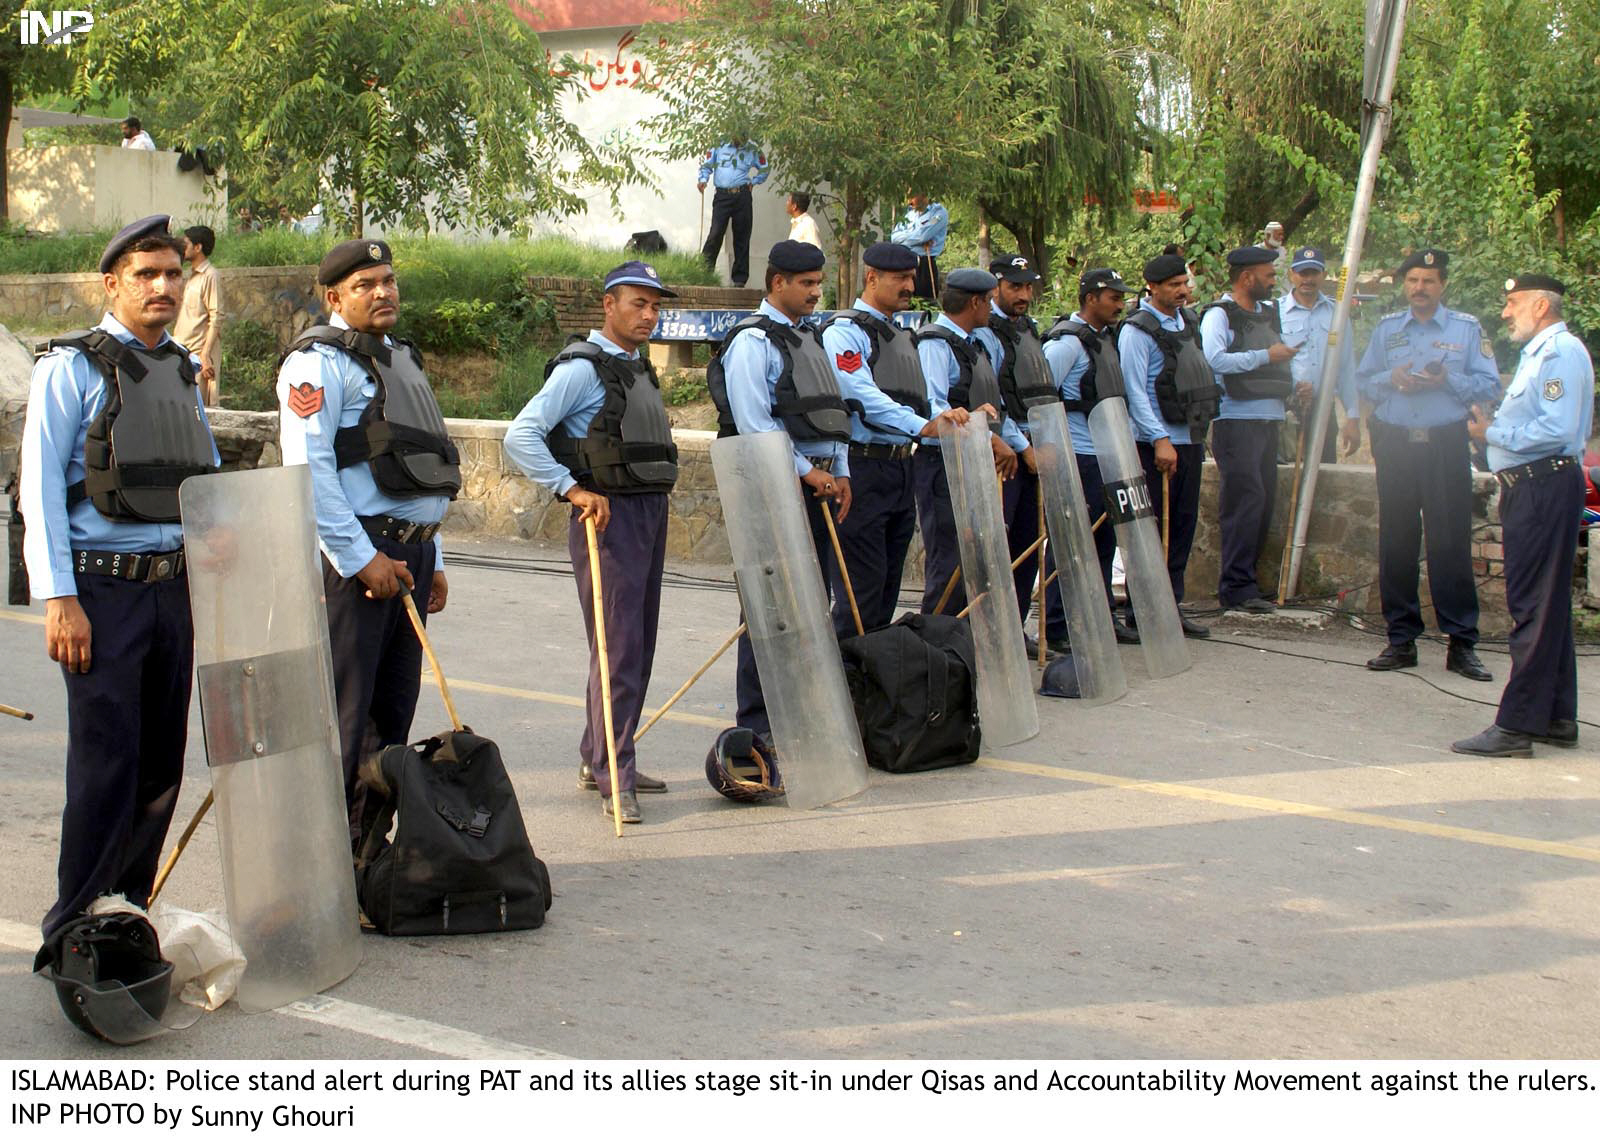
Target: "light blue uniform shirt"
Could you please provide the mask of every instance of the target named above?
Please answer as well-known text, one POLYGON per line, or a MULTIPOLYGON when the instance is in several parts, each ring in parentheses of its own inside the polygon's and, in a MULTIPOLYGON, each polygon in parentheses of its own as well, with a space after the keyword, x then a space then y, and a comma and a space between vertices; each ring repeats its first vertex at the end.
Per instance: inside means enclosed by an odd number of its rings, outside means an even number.
POLYGON ((1375 407, 1375 416, 1382 422, 1408 429, 1431 428, 1466 420, 1471 404, 1491 402, 1500 392, 1499 373, 1492 353, 1487 354, 1478 319, 1440 306, 1429 320, 1419 322, 1408 309, 1385 316, 1375 328, 1357 371, 1362 393, 1375 407), (1443 361, 1447 379, 1441 388, 1408 394, 1398 393, 1391 381, 1392 369, 1400 365, 1419 372, 1429 363, 1443 361))
MULTIPOLYGON (((557 429, 577 439, 586 436, 595 417, 604 406, 605 390, 593 364, 584 359, 570 359, 555 367, 539 392, 532 397, 508 427, 503 445, 508 456, 532 480, 562 498, 577 482, 568 468, 553 457, 546 438, 557 429)), ((624 350, 598 331, 591 330, 586 340, 611 355, 637 361, 640 352, 624 350)))
POLYGON ((930 202, 926 209, 908 208, 906 215, 892 228, 891 241, 907 247, 919 255, 930 255, 936 257, 942 254, 945 248, 949 221, 948 210, 940 203, 930 202), (925 253, 923 247, 926 243, 931 246, 925 253))
POLYGON ((716 189, 736 189, 765 183, 769 174, 767 160, 758 149, 733 143, 724 143, 711 150, 699 168, 698 182, 702 184, 710 183, 716 189))
MULTIPOLYGON (((738 433, 743 435, 786 430, 773 414, 777 383, 783 371, 782 353, 768 339, 766 332, 759 328, 748 328, 738 333, 724 348, 722 359, 729 402, 738 433)), ((836 477, 848 478, 848 452, 846 443, 821 440, 791 441, 797 476, 803 477, 813 469, 811 458, 833 458, 831 473, 836 477)), ((782 325, 795 326, 792 321, 764 299, 757 311, 782 325)))
MULTIPOLYGON (((1329 331, 1336 308, 1334 300, 1321 291, 1311 308, 1301 305, 1291 290, 1279 300, 1279 309, 1284 343, 1302 345, 1290 362, 1295 383, 1308 382, 1316 389, 1320 387, 1329 331)), ((1359 417, 1359 394, 1356 383, 1351 330, 1347 327, 1339 345, 1339 362, 1335 388, 1346 416, 1352 418, 1359 417)))
MULTIPOLYGON (((894 428, 890 431, 867 426, 861 413, 852 413, 851 439, 856 443, 898 445, 917 438, 929 421, 883 392, 877 385, 868 362, 873 347, 869 334, 851 321, 842 320, 823 330, 823 342, 831 360, 845 401, 861 404, 866 419, 879 426, 894 428), (850 362, 856 369, 848 372, 840 364, 840 359, 851 353, 850 362)), ((852 307, 887 322, 891 318, 858 299, 852 307)), ((895 335, 908 336, 912 334, 909 329, 895 328, 895 335)))
POLYGON ((1486 436, 1490 468, 1497 471, 1541 459, 1563 455, 1581 458, 1592 428, 1594 375, 1591 359, 1582 341, 1568 331, 1565 322, 1558 322, 1537 333, 1523 348, 1517 370, 1486 436))
MULTIPOLYGON (((1063 401, 1080 399, 1081 395, 1081 382, 1089 368, 1089 357, 1082 344, 1075 335, 1066 334, 1044 343, 1043 352, 1063 401)), ((1076 455, 1095 455, 1086 413, 1078 411, 1067 411, 1067 418, 1070 438, 1076 455)), ((1088 326, 1075 314, 1071 322, 1081 326, 1088 326)))
MULTIPOLYGON (((24 557, 29 574, 31 595, 39 600, 77 595, 72 549, 143 553, 173 551, 183 544, 182 524, 110 520, 85 499, 69 511, 66 504, 67 487, 85 479, 84 449, 88 429, 104 408, 108 388, 101 370, 88 356, 74 348, 55 348, 34 365, 21 448, 20 507, 26 522, 24 557)), ((137 337, 108 312, 96 326, 136 351, 147 350, 137 337)), ((207 416, 196 385, 197 415, 205 422, 207 416)), ((164 332, 158 347, 173 341, 164 332)), ((201 360, 191 354, 197 373, 201 360)), ((213 463, 221 463, 213 444, 213 463)))
POLYGON ((1230 352, 1234 337, 1224 309, 1218 306, 1207 309, 1201 320, 1202 346, 1218 382, 1224 385, 1224 393, 1220 403, 1218 419, 1269 421, 1283 421, 1285 417, 1285 401, 1281 399, 1237 399, 1226 393, 1225 376, 1253 371, 1269 363, 1269 351, 1264 348, 1230 352))
MULTIPOLYGON (((1163 368, 1164 359, 1160 347, 1149 334, 1125 323, 1118 334, 1118 349, 1126 381, 1128 410, 1137 441, 1150 443, 1166 437, 1174 446, 1191 443, 1190 429, 1186 423, 1168 423, 1161 416, 1155 391, 1156 381, 1163 368)), ((1147 298, 1140 301, 1140 307, 1154 315, 1162 327, 1179 333, 1184 326, 1178 314, 1169 316, 1156 307, 1147 298)))
MULTIPOLYGON (((377 550, 356 518, 388 515, 421 525, 442 522, 450 500, 444 495, 398 498, 380 491, 365 460, 340 469, 333 448, 338 429, 356 426, 376 392, 376 383, 349 352, 320 343, 288 356, 281 367, 276 388, 280 407, 280 442, 283 465, 308 464, 311 470, 314 502, 320 548, 343 578, 352 578, 375 557, 377 550), (324 391, 320 408, 305 418, 287 408, 290 387, 303 389, 305 385, 324 391)), ((350 325, 336 312, 328 322, 335 328, 348 329, 350 325)), ((436 571, 442 571, 442 543, 436 534, 436 571)), ((390 346, 394 342, 385 335, 382 342, 390 346)))
MULTIPOLYGON (((930 337, 917 344, 918 352, 927 385, 928 396, 932 413, 936 415, 950 409, 949 390, 960 376, 960 366, 951 347, 939 339, 930 337)), ((1029 447, 1028 439, 1006 415, 1004 407, 1000 406, 994 409, 1000 416, 1000 437, 1018 454, 1029 447)), ((969 334, 941 312, 933 325, 942 327, 988 352, 976 334, 969 334)), ((923 440, 923 445, 939 445, 936 438, 923 440)))

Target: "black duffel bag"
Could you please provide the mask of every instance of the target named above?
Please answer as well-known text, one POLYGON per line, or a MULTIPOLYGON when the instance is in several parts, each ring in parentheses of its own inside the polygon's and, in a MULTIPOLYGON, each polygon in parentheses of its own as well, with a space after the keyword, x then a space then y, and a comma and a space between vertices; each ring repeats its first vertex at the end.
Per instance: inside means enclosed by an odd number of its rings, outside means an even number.
POLYGON ((981 737, 976 700, 974 647, 969 623, 951 616, 908 614, 892 625, 840 642, 846 676, 869 765, 893 773, 917 772, 970 763, 977 759, 981 737))
POLYGON ((552 902, 549 871, 532 850, 515 793, 495 743, 466 730, 445 733, 416 744, 389 746, 363 764, 360 777, 368 790, 356 867, 359 905, 377 930, 388 935, 468 934, 540 927, 552 902), (398 824, 391 843, 387 834, 398 813, 398 824))

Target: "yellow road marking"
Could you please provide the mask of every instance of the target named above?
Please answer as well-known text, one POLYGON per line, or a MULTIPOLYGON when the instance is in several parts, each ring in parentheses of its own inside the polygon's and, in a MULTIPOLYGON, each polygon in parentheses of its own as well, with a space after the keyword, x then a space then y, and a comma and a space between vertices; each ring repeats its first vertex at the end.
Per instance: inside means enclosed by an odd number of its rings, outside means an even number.
POLYGON ((1185 784, 1139 780, 1109 774, 993 758, 979 758, 977 765, 1005 771, 1283 815, 1302 816, 1354 825, 1532 853, 1600 863, 1600 848, 1595 848, 1392 817, 1386 815, 1250 795, 1185 784))
MULTIPOLYGON (((585 699, 581 697, 512 687, 469 680, 450 678, 449 683, 453 688, 583 709, 586 704, 585 699)), ((724 727, 732 724, 727 718, 715 718, 686 712, 670 711, 663 717, 669 720, 699 725, 724 727)), ((654 708, 645 708, 643 713, 644 718, 654 713, 654 708)))

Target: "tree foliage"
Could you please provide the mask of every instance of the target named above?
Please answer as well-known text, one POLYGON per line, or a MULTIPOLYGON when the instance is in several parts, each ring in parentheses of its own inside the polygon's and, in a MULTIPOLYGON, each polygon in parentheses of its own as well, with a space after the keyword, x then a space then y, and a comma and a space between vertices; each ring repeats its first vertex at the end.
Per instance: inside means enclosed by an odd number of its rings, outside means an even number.
POLYGON ((20 30, 21 13, 27 5, 20 0, 6 0, 0 6, 6 17, 0 25, 0 222, 8 217, 8 182, 5 132, 9 129, 14 107, 23 100, 52 93, 65 87, 72 71, 71 53, 73 49, 62 45, 22 45, 20 30))

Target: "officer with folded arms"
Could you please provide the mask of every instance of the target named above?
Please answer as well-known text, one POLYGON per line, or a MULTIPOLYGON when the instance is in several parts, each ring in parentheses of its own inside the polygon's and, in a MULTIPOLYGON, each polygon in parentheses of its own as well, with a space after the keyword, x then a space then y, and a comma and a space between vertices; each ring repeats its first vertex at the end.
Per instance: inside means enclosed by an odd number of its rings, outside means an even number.
POLYGON ((1534 742, 1569 748, 1578 745, 1576 664, 1571 613, 1572 572, 1579 520, 1585 498, 1583 455, 1593 424, 1594 370, 1584 343, 1569 331, 1563 319, 1564 284, 1548 275, 1527 273, 1507 279, 1503 313, 1512 341, 1523 345, 1515 375, 1492 422, 1475 408, 1467 429, 1472 438, 1488 443, 1489 463, 1501 485, 1499 515, 1503 529, 1506 599, 1514 624, 1510 639, 1511 670, 1493 725, 1472 738, 1454 743, 1454 752, 1486 756, 1532 757, 1534 742))
POLYGON ((447 592, 438 531, 448 505, 460 489, 459 455, 449 437, 418 352, 409 342, 389 335, 399 317, 399 291, 389 246, 380 240, 352 240, 334 246, 319 264, 317 279, 332 315, 328 324, 310 327, 292 342, 281 365, 277 386, 283 464, 309 464, 323 568, 351 839, 358 839, 365 791, 357 776, 369 731, 377 747, 407 742, 419 692, 421 649, 402 602, 402 590, 410 591, 426 615, 445 608, 447 592))
MULTIPOLYGON (((939 418, 965 424, 969 412, 953 407, 933 416, 912 332, 895 326, 890 317, 910 305, 918 259, 910 249, 892 242, 878 242, 864 251, 865 281, 862 293, 850 310, 836 314, 822 327, 822 338, 844 398, 853 410, 849 448, 852 508, 838 526, 840 545, 864 626, 870 630, 891 623, 898 603, 905 556, 916 529, 916 512, 913 455, 918 440, 936 438, 939 418)), ((836 565, 833 584, 835 630, 842 636, 854 634, 854 624, 836 565)))
POLYGON ((210 473, 219 463, 198 387, 199 360, 167 335, 183 294, 182 241, 169 235, 167 216, 152 216, 128 225, 109 242, 98 262, 109 310, 95 328, 55 338, 43 348, 33 372, 22 446, 21 508, 27 522, 24 550, 33 596, 45 602, 46 653, 62 667, 67 699, 66 794, 58 868, 58 898, 41 925, 47 942, 101 895, 120 894, 141 907, 147 905, 163 842, 175 809, 186 750, 193 656, 193 639, 177 493, 184 478, 210 473))
POLYGON ((567 541, 590 651, 585 727, 580 744, 579 788, 600 791, 605 816, 618 807, 626 824, 642 820, 636 793, 666 793, 666 783, 637 772, 634 738, 653 668, 665 554, 669 495, 677 476, 676 451, 658 380, 644 350, 658 321, 660 300, 678 295, 663 285, 654 266, 631 260, 608 272, 604 282, 604 327, 561 350, 546 366, 544 384, 507 429, 504 450, 529 478, 572 504, 567 541), (610 784, 586 527, 589 517, 595 519, 602 585, 619 787, 610 784))

